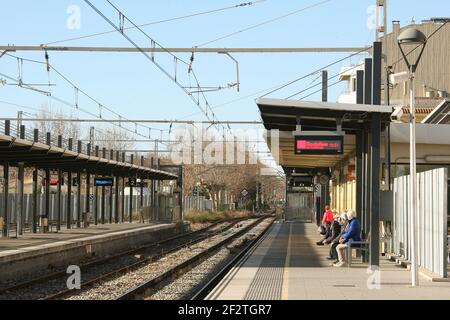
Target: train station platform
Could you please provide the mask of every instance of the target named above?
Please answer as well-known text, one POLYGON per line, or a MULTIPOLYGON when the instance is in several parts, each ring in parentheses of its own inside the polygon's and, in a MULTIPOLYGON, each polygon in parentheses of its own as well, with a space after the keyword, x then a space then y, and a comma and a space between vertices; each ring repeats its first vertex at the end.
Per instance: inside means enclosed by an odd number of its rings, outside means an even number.
POLYGON ((37 272, 44 273, 49 270, 70 264, 79 264, 93 258, 98 258, 134 248, 147 243, 164 239, 186 230, 186 226, 182 223, 154 223, 150 224, 134 223, 125 223, 123 224, 116 224, 92 225, 88 228, 82 229, 64 229, 57 233, 55 232, 39 234, 26 233, 18 239, 5 238, 0 240, 0 282, 17 277, 25 276, 30 272, 37 272))
POLYGON ((351 268, 344 267, 338 268, 331 266, 332 262, 326 259, 330 247, 315 245, 320 238, 315 224, 295 222, 274 223, 269 232, 251 252, 235 267, 227 274, 221 282, 209 295, 207 299, 214 300, 291 300, 318 299, 322 300, 379 299, 450 299, 450 282, 431 282, 422 277, 420 281, 420 287, 410 287, 410 271, 380 256, 380 272, 375 275, 368 270, 368 265, 360 263, 358 258, 351 268))

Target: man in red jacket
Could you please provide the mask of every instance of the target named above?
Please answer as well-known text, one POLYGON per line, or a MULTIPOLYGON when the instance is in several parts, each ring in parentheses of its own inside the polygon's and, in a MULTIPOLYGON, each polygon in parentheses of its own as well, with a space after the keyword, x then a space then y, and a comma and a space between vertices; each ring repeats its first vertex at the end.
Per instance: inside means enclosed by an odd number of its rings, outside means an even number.
POLYGON ((330 209, 330 207, 331 206, 327 205, 325 206, 325 210, 322 221, 322 225, 325 226, 326 222, 334 223, 333 222, 334 220, 333 213, 330 209))

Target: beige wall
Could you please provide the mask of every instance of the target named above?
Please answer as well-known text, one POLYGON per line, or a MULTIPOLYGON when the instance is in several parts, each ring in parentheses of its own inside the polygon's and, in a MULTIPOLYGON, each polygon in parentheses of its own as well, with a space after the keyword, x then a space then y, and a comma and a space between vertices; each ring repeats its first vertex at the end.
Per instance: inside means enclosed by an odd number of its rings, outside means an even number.
POLYGON ((337 182, 333 181, 331 189, 331 200, 332 210, 336 210, 340 213, 346 210, 356 210, 355 201, 356 196, 355 185, 355 181, 347 181, 337 182))
MULTIPOLYGON (((429 40, 422 57, 416 73, 415 83, 416 97, 425 97, 423 85, 439 90, 450 92, 450 24, 447 24, 429 40)), ((383 40, 383 50, 387 55, 387 62, 388 66, 393 66, 392 73, 407 71, 407 67, 403 59, 397 43, 397 38, 402 31, 410 27, 421 30, 427 37, 440 27, 443 24, 429 22, 427 23, 417 24, 401 27, 397 24, 394 24, 393 32, 386 36, 386 41, 383 40), (394 65, 398 60, 399 62, 394 65)), ((391 94, 391 103, 398 104, 408 105, 408 90, 406 87, 406 95, 403 83, 395 86, 391 94)), ((415 61, 418 54, 418 50, 407 57, 415 61)))
MULTIPOLYGON (((331 193, 331 203, 332 209, 341 212, 345 210, 356 210, 355 200, 356 198, 356 185, 355 181, 347 181, 345 177, 340 176, 339 180, 332 180, 331 193)), ((425 157, 430 155, 443 156, 450 156, 450 145, 418 144, 416 148, 417 156, 417 164, 444 165, 449 165, 450 163, 443 163, 426 161, 425 157)), ((391 148, 391 161, 393 168, 396 163, 401 164, 409 164, 409 144, 401 143, 392 143, 391 148)), ((381 154, 382 162, 384 159, 384 143, 382 143, 381 154)))

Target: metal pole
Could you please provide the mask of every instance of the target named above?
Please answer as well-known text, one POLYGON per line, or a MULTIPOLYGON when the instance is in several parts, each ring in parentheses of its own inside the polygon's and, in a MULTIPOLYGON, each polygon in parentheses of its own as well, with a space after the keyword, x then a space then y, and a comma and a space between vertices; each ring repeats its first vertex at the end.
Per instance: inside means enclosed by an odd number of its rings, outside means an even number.
POLYGON ((36 168, 33 172, 33 209, 32 228, 32 232, 35 233, 37 232, 38 214, 37 208, 38 194, 38 169, 36 168))
MULTIPOLYGON (((37 199, 38 187, 38 170, 36 167, 33 172, 33 193, 32 224, 32 233, 36 233, 37 231, 38 216, 37 207, 37 199)), ((35 128, 34 133, 34 142, 38 142, 39 140, 39 130, 35 128)))
MULTIPOLYGON (((106 206, 105 199, 105 191, 106 191, 104 186, 102 186, 101 189, 101 224, 105 224, 105 204, 106 206)), ((106 148, 103 148, 102 151, 102 157, 105 158, 106 158, 106 148)))
MULTIPOLYGON (((86 202, 85 213, 86 211, 85 219, 89 219, 87 214, 90 212, 90 200, 91 202, 90 195, 90 186, 91 182, 89 170, 87 170, 86 173, 86 202)), ((90 142, 87 146, 87 153, 90 157, 91 153, 91 146, 90 142)), ((85 223, 87 222, 85 221, 84 221, 85 223)))
POLYGON ((61 169, 58 169, 57 171, 58 177, 57 196, 57 231, 60 231, 61 227, 61 218, 62 208, 61 204, 62 204, 61 200, 62 188, 62 182, 63 178, 62 177, 62 173, 61 169))
POLYGON ((17 221, 16 219, 17 225, 17 235, 23 235, 24 205, 24 163, 19 163, 18 166, 18 191, 19 193, 17 201, 17 221))
MULTIPOLYGON (((72 219, 72 173, 69 168, 68 174, 67 189, 67 220, 66 225, 67 223, 67 229, 71 229, 72 219)), ((73 139, 69 137, 68 148, 70 150, 72 150, 73 143, 73 139)))
POLYGON ((328 72, 327 70, 323 70, 322 73, 322 102, 327 102, 328 100, 328 72))
POLYGON ((112 224, 113 222, 113 192, 114 188, 112 185, 109 189, 110 193, 109 202, 109 224, 112 224))
MULTIPOLYGON (((80 169, 77 173, 77 228, 81 228, 81 206, 82 180, 82 173, 80 169)), ((77 146, 77 151, 78 153, 82 153, 82 142, 79 140, 78 139, 77 146)))
POLYGON ((373 91, 372 104, 375 105, 381 105, 381 84, 382 78, 381 80, 382 60, 382 43, 380 42, 374 42, 373 45, 373 91))
POLYGON ((2 222, 4 223, 3 230, 3 237, 7 237, 8 235, 8 222, 9 224, 8 215, 8 207, 9 187, 9 164, 8 162, 4 162, 4 169, 3 167, 4 172, 3 177, 4 175, 4 184, 3 189, 4 193, 3 214, 4 221, 2 222))
POLYGON ((121 220, 120 218, 121 223, 124 223, 125 221, 125 177, 122 177, 121 192, 121 220))
POLYGON ((180 166, 179 172, 180 194, 180 220, 183 221, 184 219, 184 198, 183 193, 184 195, 183 180, 183 166, 180 166))
POLYGON ((17 137, 20 137, 20 129, 22 125, 23 111, 18 111, 17 116, 18 114, 17 119, 17 137))
POLYGON ((103 185, 101 188, 101 224, 105 224, 105 188, 103 185))
MULTIPOLYGON (((155 193, 156 199, 155 199, 157 211, 156 209, 156 218, 158 222, 160 219, 160 200, 159 196, 160 188, 160 183, 161 183, 158 179, 155 183, 155 193)), ((156 161, 157 169, 160 170, 161 164, 161 159, 158 157, 156 161)))
MULTIPOLYGON (((155 181, 153 178, 150 183, 150 190, 151 194, 150 199, 151 199, 152 215, 151 219, 154 220, 156 220, 156 216, 155 209, 156 211, 155 200, 155 181)), ((154 168, 154 159, 152 156, 151 161, 151 168, 154 168)))
POLYGON ((365 60, 364 81, 364 104, 368 105, 372 104, 372 60, 371 58, 366 58, 365 60))
MULTIPOLYGON (((122 179, 122 188, 121 209, 121 223, 124 223, 125 221, 125 176, 123 176, 122 179)), ((124 152, 122 152, 122 162, 125 163, 126 157, 124 152)))
POLYGON ((356 81, 356 103, 359 104, 363 104, 364 102, 364 71, 362 70, 357 70, 356 81))
MULTIPOLYGON (((143 189, 144 191, 143 184, 143 178, 141 178, 140 195, 140 210, 142 210, 143 210, 144 202, 143 189)), ((140 165, 143 166, 144 166, 144 158, 142 155, 141 158, 140 165)), ((145 218, 143 216, 143 211, 142 211, 142 215, 143 219, 142 220, 143 224, 145 222, 145 218)))
MULTIPOLYGON (((62 169, 58 169, 58 177, 57 196, 57 211, 58 209, 57 216, 57 231, 60 231, 61 227, 61 219, 62 209, 61 202, 62 186, 63 174, 61 170, 62 169)), ((57 147, 62 148, 62 143, 63 145, 62 139, 63 139, 62 135, 58 135, 57 147)))
POLYGON ((371 168, 370 172, 371 178, 370 225, 370 230, 371 234, 370 239, 370 252, 369 261, 373 271, 375 270, 374 267, 379 268, 379 223, 380 221, 379 216, 380 186, 380 149, 381 127, 381 117, 379 113, 373 113, 371 123, 371 150, 370 154, 371 160, 371 168))
MULTIPOLYGON (((94 186, 94 199, 95 197, 94 206, 94 225, 97 225, 98 223, 98 186, 94 186)), ((97 145, 95 148, 95 156, 98 157, 99 155, 99 148, 97 145)))
POLYGON ((370 164, 369 143, 369 134, 367 130, 363 130, 363 164, 364 168, 363 170, 364 174, 363 185, 363 193, 364 191, 363 200, 363 209, 362 230, 362 235, 364 239, 367 234, 369 228, 370 216, 370 164))
POLYGON ((82 184, 82 172, 80 171, 78 171, 77 176, 77 228, 81 228, 81 206, 82 206, 81 202, 82 184))
POLYGON ((120 179, 117 175, 115 178, 115 203, 114 218, 114 222, 117 224, 119 221, 119 187, 120 179))
MULTIPOLYGON (((133 188, 134 188, 129 182, 130 194, 129 211, 129 222, 132 223, 132 219, 133 201, 133 188)), ((134 160, 134 156, 135 155, 131 154, 131 159, 130 161, 133 166, 134 160)))
POLYGON ((413 66, 411 66, 410 73, 410 79, 409 83, 410 89, 410 107, 411 111, 410 120, 410 186, 409 190, 410 194, 411 222, 412 233, 411 246, 412 244, 411 253, 411 268, 412 286, 419 286, 418 269, 418 253, 417 228, 417 185, 416 162, 416 126, 415 122, 416 120, 414 92, 414 79, 415 75, 413 71, 413 66))
MULTIPOLYGON (((50 187, 49 183, 50 177, 50 173, 49 169, 46 169, 45 172, 45 209, 44 214, 41 218, 41 222, 40 231, 42 233, 44 233, 48 231, 48 225, 49 205, 50 187)), ((51 133, 47 131, 46 136, 46 144, 51 147, 51 133)))
POLYGON ((51 178, 50 174, 50 170, 47 168, 45 171, 46 180, 45 183, 45 210, 44 217, 46 220, 47 225, 43 225, 42 227, 42 231, 43 233, 48 232, 48 228, 50 208, 50 178, 51 178))
POLYGON ((356 135, 356 214, 360 221, 361 221, 363 209, 363 141, 363 132, 359 131, 356 135))
POLYGON ((50 51, 73 52, 138 52, 160 52, 164 53, 169 52, 178 53, 182 52, 187 53, 219 53, 223 52, 232 53, 296 53, 333 52, 352 52, 369 51, 371 47, 310 47, 278 48, 265 48, 261 47, 247 48, 213 48, 195 47, 173 48, 152 47, 140 48, 138 49, 134 47, 104 47, 58 46, 46 46, 18 45, 0 45, 0 51, 50 51))

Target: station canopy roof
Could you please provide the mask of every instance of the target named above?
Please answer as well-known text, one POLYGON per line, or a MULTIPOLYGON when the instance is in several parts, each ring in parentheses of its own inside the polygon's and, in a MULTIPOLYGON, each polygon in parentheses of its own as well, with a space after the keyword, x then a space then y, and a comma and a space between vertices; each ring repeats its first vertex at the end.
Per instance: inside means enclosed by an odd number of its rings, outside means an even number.
POLYGON ((265 129, 268 130, 266 136, 267 142, 272 153, 275 158, 278 152, 278 164, 284 167, 304 169, 309 169, 322 170, 325 168, 331 168, 344 159, 353 156, 356 148, 356 139, 355 134, 364 128, 370 126, 371 114, 375 113, 379 113, 381 117, 381 122, 382 130, 390 120, 390 116, 393 112, 393 108, 389 106, 332 103, 326 102, 314 102, 293 100, 261 98, 256 100, 265 129), (335 155, 299 155, 294 153, 294 137, 293 133, 296 129, 298 118, 300 121, 302 131, 337 131, 337 119, 342 119, 342 129, 345 133, 344 140, 344 150, 343 154, 335 155), (270 130, 279 130, 280 139, 279 142, 279 150, 273 150, 271 143, 271 134, 270 130))
POLYGON ((176 174, 151 168, 99 157, 87 155, 66 149, 18 138, 0 134, 0 162, 8 162, 14 165, 22 163, 26 166, 32 166, 41 169, 60 169, 64 171, 79 172, 89 171, 91 174, 108 175, 112 174, 122 176, 128 176, 135 175, 139 178, 158 180, 174 180, 178 178, 176 174))

